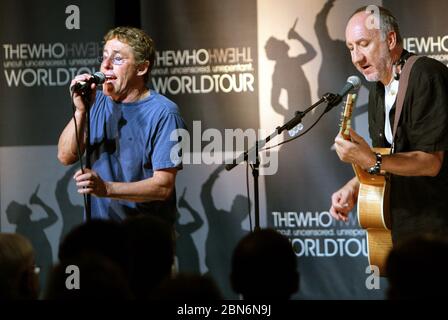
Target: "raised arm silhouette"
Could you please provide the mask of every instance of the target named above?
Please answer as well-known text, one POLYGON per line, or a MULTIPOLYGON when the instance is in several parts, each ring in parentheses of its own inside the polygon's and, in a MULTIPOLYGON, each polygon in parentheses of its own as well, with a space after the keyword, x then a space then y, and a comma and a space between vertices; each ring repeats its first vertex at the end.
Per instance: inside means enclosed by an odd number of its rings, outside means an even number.
POLYGON ((178 265, 179 271, 184 272, 200 273, 199 256, 198 251, 191 235, 203 226, 204 222, 198 211, 193 208, 186 199, 185 196, 187 188, 185 188, 178 201, 178 208, 182 208, 187 209, 193 219, 193 221, 182 224, 179 223, 179 216, 176 222, 176 230, 179 235, 176 242, 176 253, 178 260, 178 265))
POLYGON ((287 35, 288 39, 299 41, 305 49, 305 53, 292 57, 287 54, 290 48, 286 41, 281 40, 271 36, 267 41, 265 48, 268 59, 275 61, 274 71, 272 77, 271 102, 274 111, 284 116, 284 120, 291 118, 298 109, 303 109, 311 104, 311 97, 310 86, 303 70, 302 66, 316 57, 317 53, 310 43, 303 38, 294 29, 297 23, 297 18, 293 26, 289 31, 287 35), (285 90, 287 95, 287 105, 281 105, 279 98, 282 90, 285 90))
POLYGON ((224 169, 224 165, 220 165, 209 177, 202 187, 201 194, 201 199, 208 222, 209 228, 206 243, 206 257, 205 261, 208 269, 209 275, 213 277, 220 288, 225 298, 237 299, 237 295, 233 291, 229 282, 229 278, 231 267, 230 263, 233 250, 238 242, 247 232, 243 230, 241 224, 248 214, 247 208, 248 200, 246 196, 238 195, 234 198, 230 211, 219 209, 215 205, 212 194, 212 189, 220 173, 224 169))
POLYGON ((37 220, 31 219, 32 209, 25 204, 21 204, 15 201, 11 202, 6 209, 6 213, 9 223, 16 225, 16 232, 24 236, 29 239, 36 251, 36 264, 41 268, 40 275, 40 287, 43 288, 46 282, 47 273, 53 262, 52 250, 51 245, 44 230, 56 223, 58 218, 55 211, 45 203, 43 201, 38 195, 40 185, 38 185, 35 191, 31 196, 29 200, 29 205, 38 205, 46 212, 47 216, 37 220))

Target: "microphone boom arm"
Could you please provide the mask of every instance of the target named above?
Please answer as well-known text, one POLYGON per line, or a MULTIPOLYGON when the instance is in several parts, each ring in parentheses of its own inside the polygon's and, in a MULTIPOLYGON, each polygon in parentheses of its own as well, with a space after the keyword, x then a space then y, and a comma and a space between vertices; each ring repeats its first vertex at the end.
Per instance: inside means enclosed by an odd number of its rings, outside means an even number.
MULTIPOLYGON (((326 102, 330 105, 331 104, 338 99, 338 95, 330 93, 327 93, 322 96, 320 100, 315 103, 305 110, 303 111, 296 111, 295 116, 290 120, 282 126, 278 126, 274 132, 266 138, 258 140, 254 146, 247 150, 246 150, 239 156, 229 163, 225 164, 225 170, 229 171, 242 162, 245 161, 258 158, 256 155, 255 157, 251 156, 255 153, 257 154, 259 149, 263 147, 271 140, 276 136, 280 134, 285 130, 289 130, 293 128, 300 123, 305 115, 312 110, 324 102, 326 102)), ((329 110, 328 105, 325 112, 329 110)))

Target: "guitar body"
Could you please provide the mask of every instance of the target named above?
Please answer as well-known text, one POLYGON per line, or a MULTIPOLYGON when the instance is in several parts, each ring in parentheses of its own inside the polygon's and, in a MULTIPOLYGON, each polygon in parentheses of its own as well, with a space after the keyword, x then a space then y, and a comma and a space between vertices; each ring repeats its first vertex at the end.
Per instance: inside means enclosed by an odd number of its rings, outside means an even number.
MULTIPOLYGON (((352 166, 360 184, 358 195, 358 220, 361 227, 366 230, 367 236, 369 265, 373 266, 377 266, 381 276, 385 276, 387 256, 392 248, 392 238, 390 228, 389 197, 389 179, 385 172, 378 175, 371 175, 356 165, 352 166)), ((341 134, 346 140, 350 140, 349 130, 351 114, 356 94, 348 94, 341 125, 341 134)), ((390 148, 374 148, 373 151, 383 154, 390 154, 390 148)))
MULTIPOLYGON (((354 164, 354 170, 360 182, 357 207, 358 207, 358 220, 361 227, 366 230, 367 236, 369 265, 376 265, 379 269, 380 275, 384 276, 386 274, 385 270, 385 266, 388 254, 392 248, 392 240, 390 228, 389 193, 389 178, 385 175, 371 175, 354 164)), ((389 149, 384 148, 380 150, 374 149, 375 152, 379 152, 383 154, 389 154, 389 149)))

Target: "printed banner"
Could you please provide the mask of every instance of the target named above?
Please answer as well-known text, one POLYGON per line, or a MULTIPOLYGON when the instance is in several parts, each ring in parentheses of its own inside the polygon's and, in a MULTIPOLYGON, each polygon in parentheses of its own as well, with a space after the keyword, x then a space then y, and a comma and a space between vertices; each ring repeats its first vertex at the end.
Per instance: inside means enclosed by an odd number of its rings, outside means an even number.
POLYGON ((0 231, 5 232, 16 232, 25 235, 31 242, 36 251, 37 263, 41 268, 40 281, 43 289, 50 266, 57 261, 57 251, 60 239, 74 226, 82 222, 83 214, 83 201, 75 189, 72 178, 79 165, 67 168, 62 166, 57 159, 57 145, 59 136, 72 115, 72 110, 69 92, 69 83, 74 76, 81 73, 93 73, 99 69, 98 57, 102 51, 102 36, 113 24, 113 2, 105 0, 92 2, 88 1, 58 1, 44 0, 35 3, 21 0, 4 0, 0 13, 0 181, 0 231))
MULTIPOLYGON (((297 258, 300 276, 300 289, 293 299, 383 299, 387 288, 387 280, 383 278, 376 286, 370 285, 365 231, 359 227, 354 210, 348 223, 335 222, 328 213, 331 194, 353 176, 352 167, 340 161, 332 146, 339 129, 341 106, 324 113, 325 103, 304 113, 327 92, 337 93, 352 75, 360 76, 362 83, 352 121, 354 129, 368 141, 367 110, 368 84, 353 67, 345 43, 345 24, 351 13, 361 5, 383 4, 398 17, 406 49, 420 54, 428 55, 448 64, 447 5, 443 0, 420 1, 248 0, 211 1, 207 0, 140 1, 142 27, 156 42, 157 55, 149 85, 178 104, 188 127, 184 169, 178 174, 176 184, 179 212, 176 227, 178 234, 176 259, 178 270, 209 274, 214 278, 226 299, 238 298, 229 283, 231 255, 237 242, 254 227, 254 186, 251 168, 242 163, 228 172, 223 166, 258 141, 261 160, 260 193, 260 226, 275 228, 290 240, 297 258), (276 136, 277 129, 297 115, 302 114, 302 122, 276 136), (271 134, 273 138, 265 146, 259 142, 271 134), (281 142, 295 137, 292 141, 276 146, 281 142)), ((98 71, 103 36, 115 23, 114 1, 58 1, 44 0, 34 4, 23 0, 4 0, 0 17, 0 231, 22 233, 30 239, 37 251, 38 262, 43 268, 41 280, 43 285, 49 267, 57 260, 57 250, 61 237, 82 221, 83 203, 70 178, 78 166, 64 167, 56 159, 58 137, 72 114, 68 85, 74 74, 98 71)), ((255 152, 249 152, 249 160, 254 160, 255 152)))

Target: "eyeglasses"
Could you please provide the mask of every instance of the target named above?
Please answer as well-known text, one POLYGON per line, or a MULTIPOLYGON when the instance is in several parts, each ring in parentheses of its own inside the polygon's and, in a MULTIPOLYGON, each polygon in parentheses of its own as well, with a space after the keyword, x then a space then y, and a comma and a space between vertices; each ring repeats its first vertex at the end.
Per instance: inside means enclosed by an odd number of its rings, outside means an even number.
POLYGON ((106 60, 110 58, 113 65, 122 65, 125 61, 126 59, 119 56, 114 55, 109 57, 106 56, 102 56, 98 57, 98 62, 101 64, 106 60))

